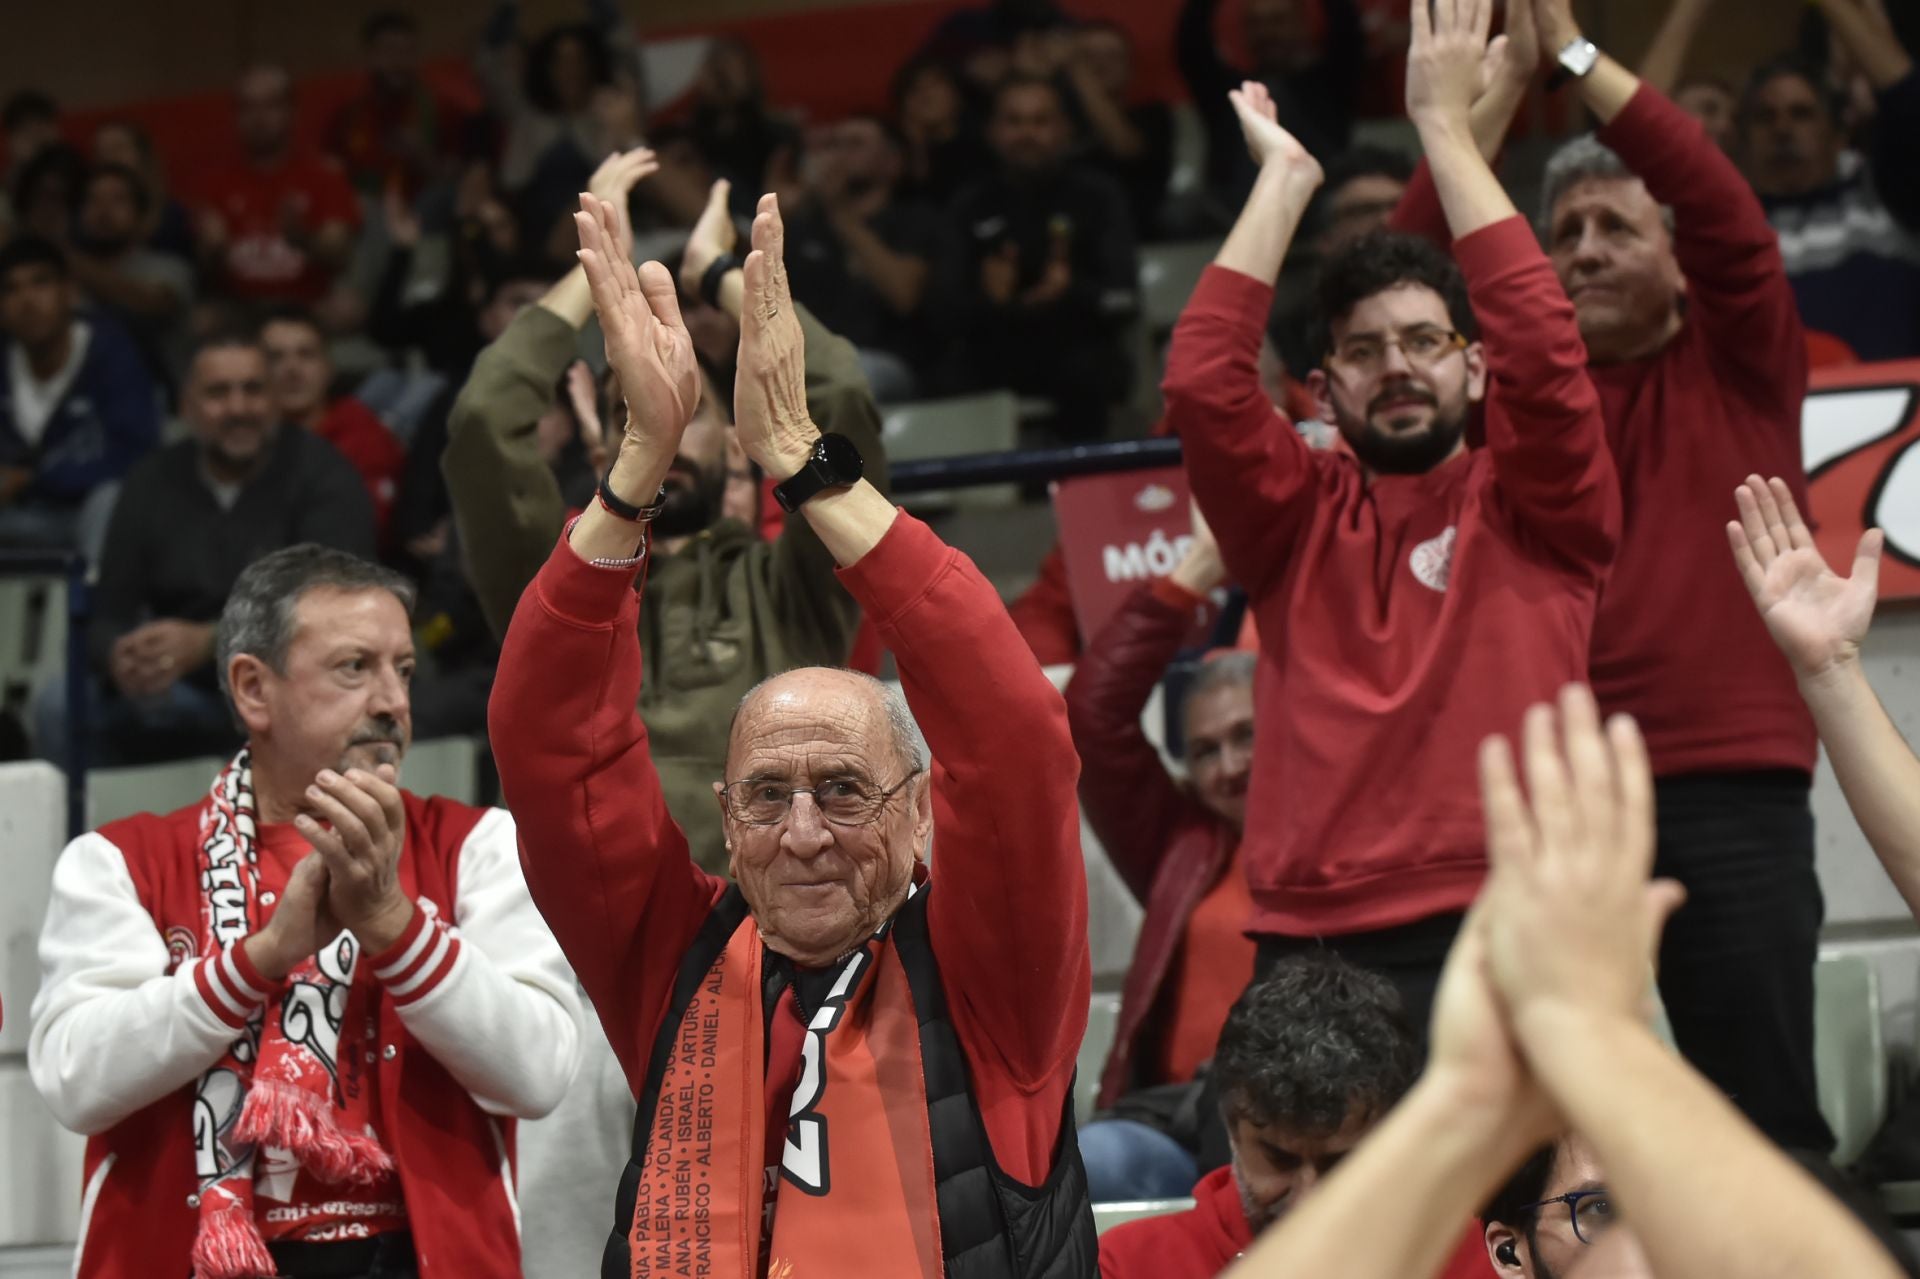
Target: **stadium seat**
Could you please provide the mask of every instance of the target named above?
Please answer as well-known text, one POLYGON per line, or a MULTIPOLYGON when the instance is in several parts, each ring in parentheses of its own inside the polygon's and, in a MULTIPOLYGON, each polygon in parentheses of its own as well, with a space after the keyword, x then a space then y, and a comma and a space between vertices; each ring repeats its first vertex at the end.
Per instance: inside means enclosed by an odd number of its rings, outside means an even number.
POLYGON ((1092 1117, 1099 1089, 1100 1075, 1117 1030, 1120 1005, 1118 992, 1096 992, 1091 996, 1087 1029, 1077 1058, 1074 1088, 1076 1121, 1083 1124, 1092 1117))
POLYGON ((1156 345, 1171 331, 1205 269, 1219 249, 1219 240, 1210 240, 1143 245, 1139 252, 1138 282, 1142 318, 1149 336, 1156 345))
MULTIPOLYGON (((1020 416, 1019 400, 1011 392, 998 391, 979 394, 897 404, 882 409, 882 435, 890 462, 941 458, 1005 451, 1017 447, 1020 416)), ((1012 505, 1017 499, 1017 488, 1010 485, 912 493, 903 500, 915 510, 1012 505)))
POLYGON ((1114 1227, 1131 1221, 1187 1211, 1196 1206, 1192 1198, 1177 1199, 1097 1204, 1093 1207, 1097 1233, 1103 1233, 1114 1227))
POLYGON ((1877 974, 1871 964, 1859 956, 1822 956, 1815 968, 1815 1061, 1820 1107, 1836 1137, 1834 1163, 1843 1168, 1859 1158, 1885 1120, 1888 1102, 1887 1069, 1881 1021, 1877 974))

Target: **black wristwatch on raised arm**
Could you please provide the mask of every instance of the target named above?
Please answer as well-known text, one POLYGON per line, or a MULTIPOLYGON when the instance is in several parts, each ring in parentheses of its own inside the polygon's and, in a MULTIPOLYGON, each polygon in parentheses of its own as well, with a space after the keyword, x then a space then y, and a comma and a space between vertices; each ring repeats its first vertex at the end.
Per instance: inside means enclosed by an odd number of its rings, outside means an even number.
POLYGON ((783 510, 790 513, 826 489, 850 486, 862 477, 865 462, 854 443, 844 435, 830 432, 820 435, 806 464, 795 474, 774 488, 773 494, 783 510))

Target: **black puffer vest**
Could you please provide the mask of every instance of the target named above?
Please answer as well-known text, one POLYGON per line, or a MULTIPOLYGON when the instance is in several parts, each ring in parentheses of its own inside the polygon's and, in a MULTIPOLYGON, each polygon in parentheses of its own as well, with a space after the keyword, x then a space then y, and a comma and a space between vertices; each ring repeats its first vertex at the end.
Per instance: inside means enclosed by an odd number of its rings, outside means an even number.
MULTIPOLYGON (((1006 1175, 995 1161, 972 1088, 966 1059, 951 1021, 925 924, 930 884, 911 898, 896 918, 892 933, 915 1005, 928 1106, 942 1249, 947 1279, 1097 1279, 1097 1238, 1069 1095, 1049 1178, 1043 1186, 1031 1188, 1006 1175)), ((680 1025, 700 984, 749 912, 739 889, 731 886, 709 915, 681 964, 667 1013, 653 1049, 635 1123, 631 1156, 617 1192, 615 1227, 603 1256, 602 1279, 627 1279, 632 1274, 628 1243, 641 1169, 645 1166, 658 1094, 680 1025)))

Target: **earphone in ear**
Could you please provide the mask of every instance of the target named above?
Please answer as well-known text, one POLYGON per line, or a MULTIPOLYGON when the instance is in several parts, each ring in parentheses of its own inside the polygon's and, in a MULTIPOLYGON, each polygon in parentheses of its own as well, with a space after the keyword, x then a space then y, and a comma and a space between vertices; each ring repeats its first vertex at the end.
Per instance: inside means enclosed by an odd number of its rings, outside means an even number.
POLYGON ((1495 1254, 1497 1261, 1504 1266, 1517 1268, 1520 1264, 1517 1252, 1517 1244, 1513 1241, 1507 1241, 1497 1246, 1495 1254))

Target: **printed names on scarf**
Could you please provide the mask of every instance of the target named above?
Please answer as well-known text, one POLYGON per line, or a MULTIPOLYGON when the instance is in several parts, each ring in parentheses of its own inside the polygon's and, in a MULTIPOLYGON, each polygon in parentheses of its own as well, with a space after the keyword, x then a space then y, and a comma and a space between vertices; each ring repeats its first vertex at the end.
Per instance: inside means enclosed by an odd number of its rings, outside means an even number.
POLYGON ((712 1164, 720 1019, 721 967, 716 964, 704 981, 703 1016, 683 1018, 673 1060, 666 1071, 656 1110, 655 1132, 669 1135, 647 1152, 648 1168, 640 1180, 635 1209, 635 1222, 644 1224, 653 1240, 646 1255, 634 1255, 635 1275, 701 1278, 711 1275, 712 1164), (658 1199, 650 1199, 649 1186, 666 1185, 672 1189, 658 1199))

